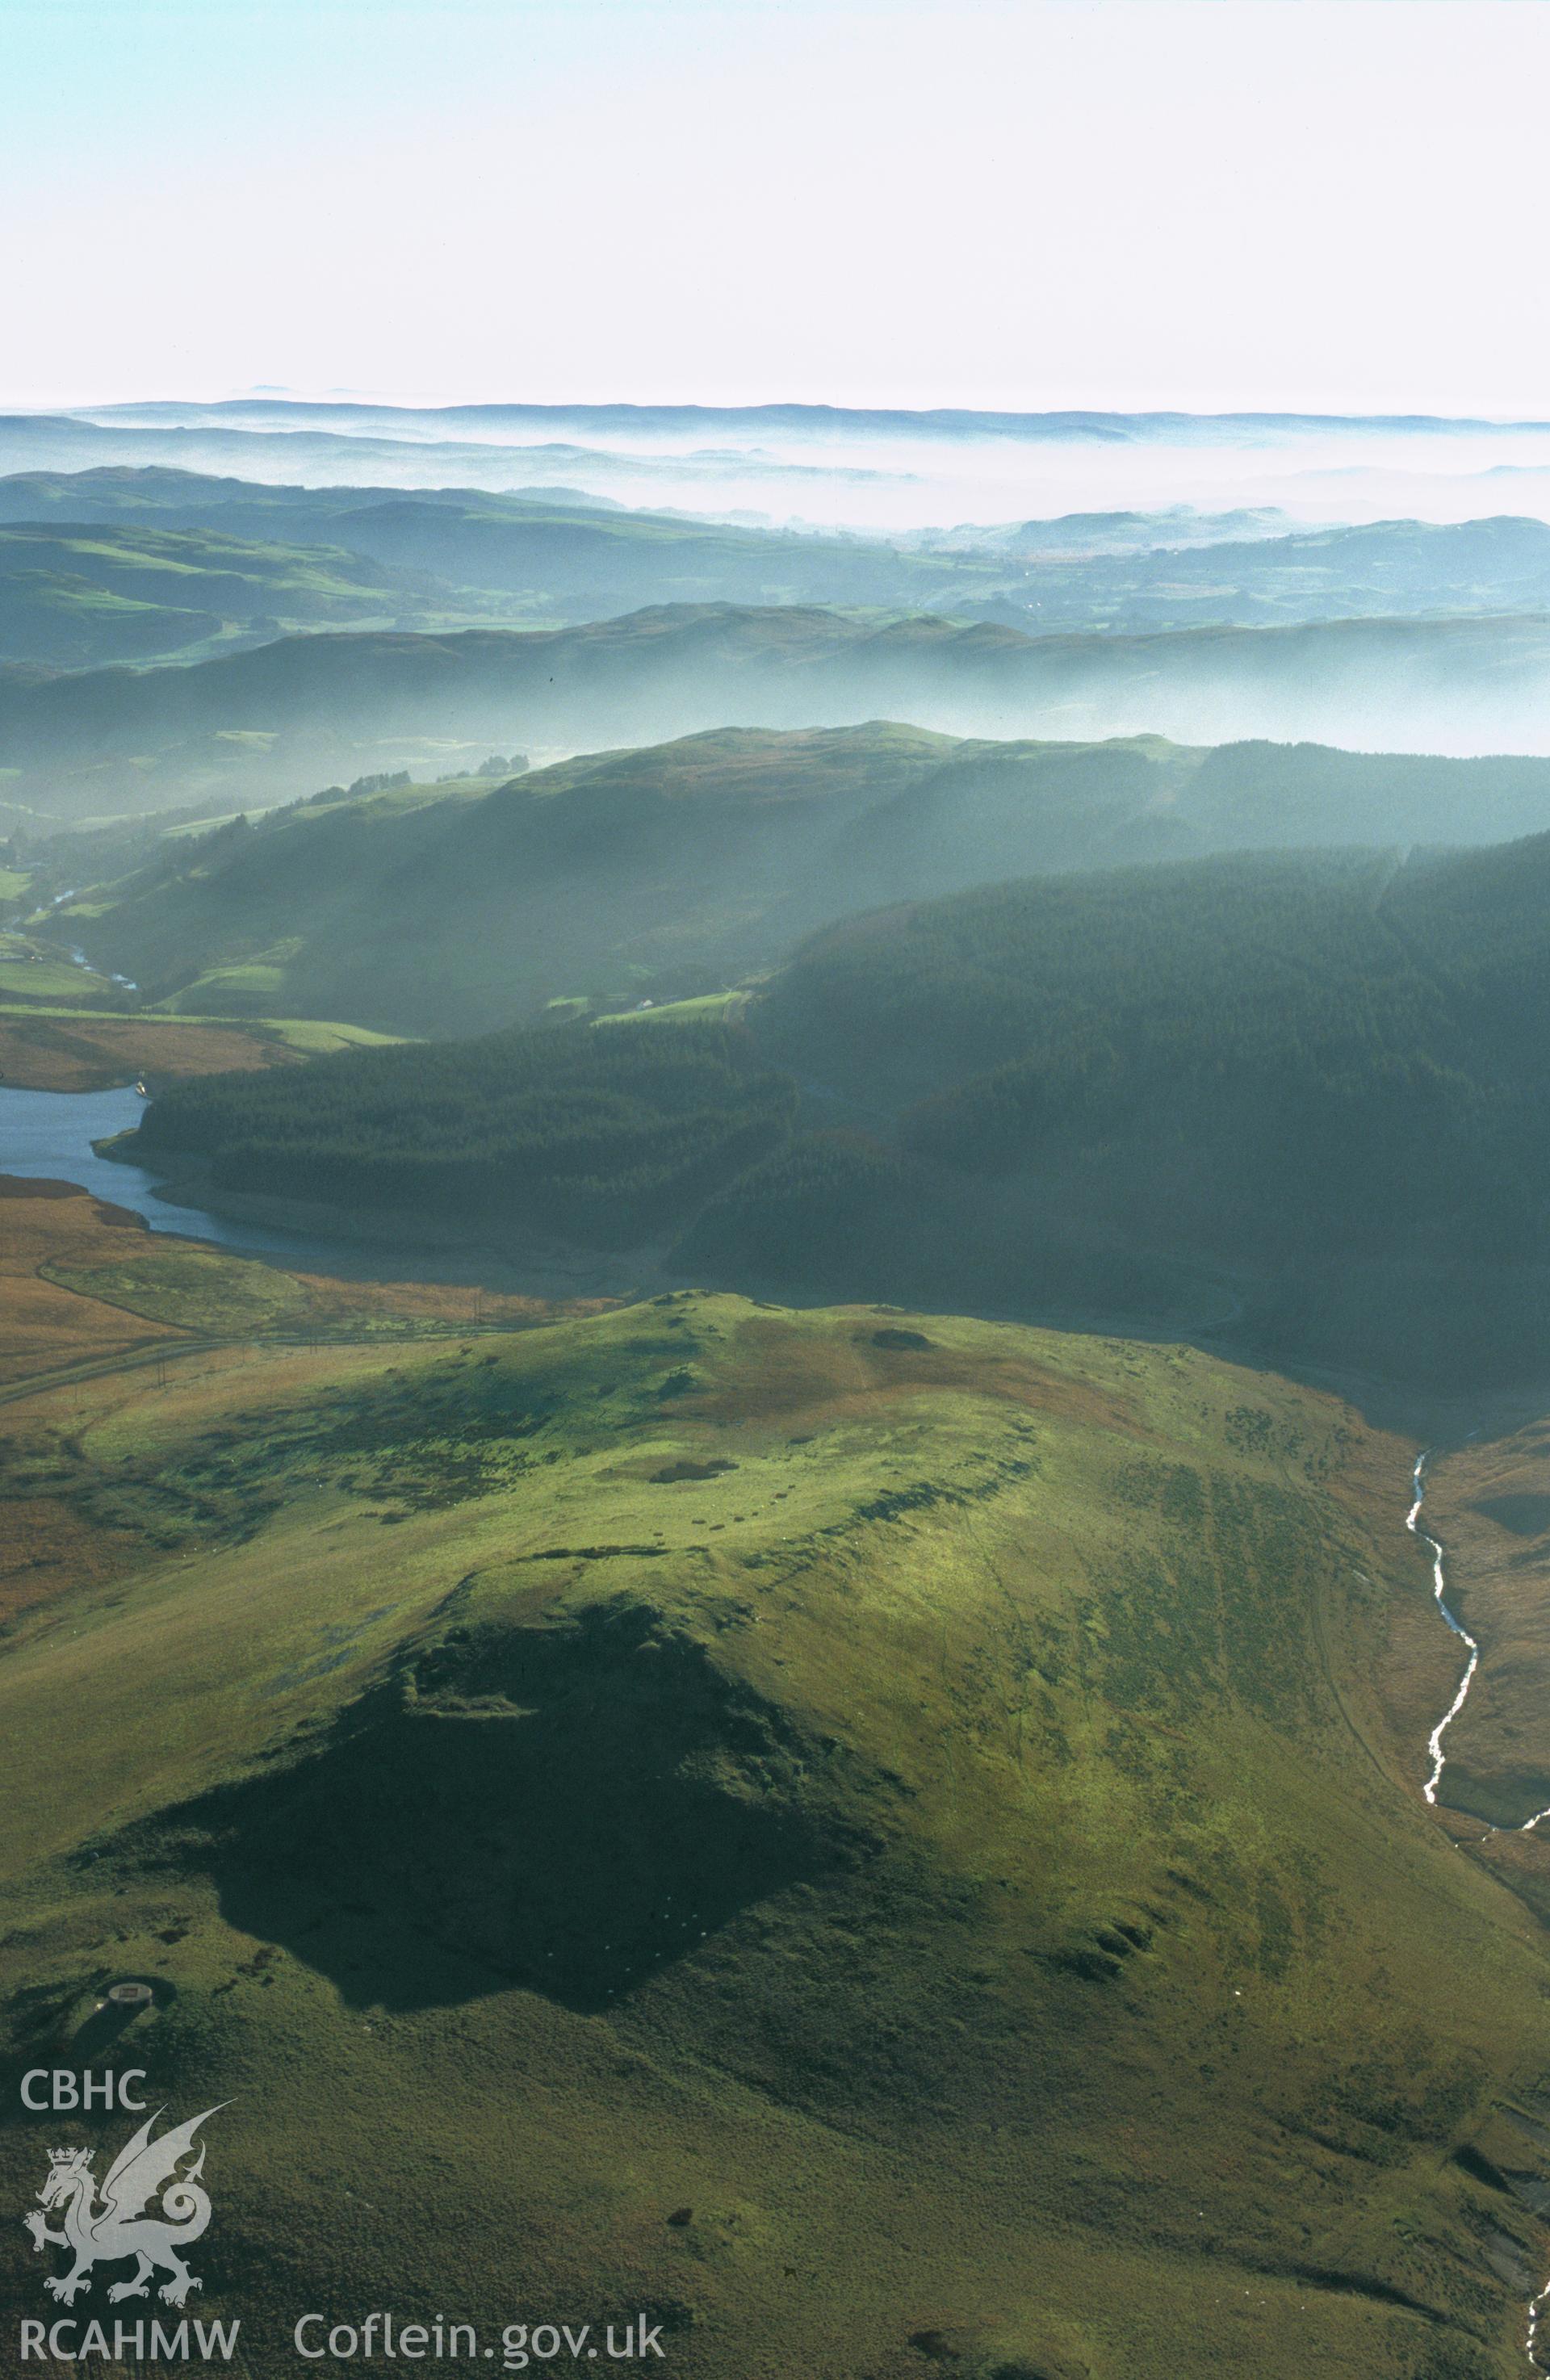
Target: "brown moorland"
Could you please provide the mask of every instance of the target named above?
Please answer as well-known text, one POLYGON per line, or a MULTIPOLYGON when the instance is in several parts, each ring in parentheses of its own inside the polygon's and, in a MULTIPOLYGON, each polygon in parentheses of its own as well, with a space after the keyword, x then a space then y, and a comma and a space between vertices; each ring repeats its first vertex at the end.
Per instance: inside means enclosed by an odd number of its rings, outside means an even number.
POLYGON ((12 1088, 83 1092, 108 1088, 142 1075, 168 1081, 205 1073, 256 1070, 299 1062, 305 1053, 289 1046, 280 1036, 239 1026, 156 1018, 0 1014, 0 1080, 12 1088))

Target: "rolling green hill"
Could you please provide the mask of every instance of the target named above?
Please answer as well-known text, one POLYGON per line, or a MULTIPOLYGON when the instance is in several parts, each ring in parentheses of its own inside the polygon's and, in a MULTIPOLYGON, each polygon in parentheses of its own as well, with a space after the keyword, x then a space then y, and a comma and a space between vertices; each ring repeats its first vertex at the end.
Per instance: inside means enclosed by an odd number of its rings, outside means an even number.
POLYGON ((395 569, 333 548, 260 542, 214 530, 167 530, 142 521, 128 527, 51 523, 0 526, 0 658, 77 667, 120 660, 153 660, 243 638, 266 639, 303 625, 414 625, 443 609, 424 575, 395 569))
POLYGON ((179 603, 147 602, 96 584, 91 577, 73 569, 17 567, 15 552, 3 558, 13 565, 0 574, 0 650, 7 661, 35 662, 61 666, 93 665, 124 660, 163 660, 178 652, 214 641, 222 625, 217 615, 179 603))
MULTIPOLYGON (((654 2323, 684 2380, 1507 2380, 1541 2274, 1544 1944, 1519 1901, 1452 1845, 1417 1791, 1426 1727, 1454 1668, 1402 1511, 1411 1451, 1332 1400, 1190 1354, 865 1308, 804 1314, 689 1295, 492 1342, 305 1350, 212 1345, 12 1405, 7 1500, 47 1497, 76 1547, 71 1572, 0 1637, 0 1990, 11 2067, 134 2058, 179 2114, 212 2105, 206 2170, 218 2215, 198 2255, 203 2318, 239 2318, 248 2370, 289 2371, 297 2311, 392 2305, 400 2321, 654 2323), (124 1974, 150 1982, 150 2008, 119 2020, 103 1996, 124 1974)), ((6 2127, 0 2162, 11 2203, 27 2201, 58 2124, 46 2116, 6 2127)), ((17 2224, 0 2245, 7 2298, 47 2306, 17 2224)), ((75 2135, 117 2146, 115 2121, 91 2112, 75 2135)))
MULTIPOLYGON (((129 467, 0 477, 0 520, 28 524, 35 535, 60 520, 345 550, 355 559, 414 574, 398 610, 416 625, 450 625, 461 602, 466 615, 576 622, 660 601, 786 602, 936 609, 1041 634, 1281 624, 1352 618, 1543 612, 1550 601, 1550 528, 1541 520, 1503 516, 1448 526, 1400 520, 1308 531, 1271 514, 1098 515, 882 538, 791 531, 638 509, 572 490, 272 486, 172 469, 129 467)), ((301 625, 321 615, 303 611, 283 624, 301 625)), ((29 658, 30 650, 8 640, 2 650, 29 658)))
POLYGON ((144 865, 109 836, 44 845, 31 897, 73 891, 54 929, 157 1002, 238 1014, 319 1014, 405 1032, 479 1030, 535 1016, 552 1000, 587 998, 604 1009, 714 992, 779 961, 811 929, 853 911, 1019 875, 1263 845, 1483 841, 1550 827, 1550 759, 1447 760, 1248 744, 1204 752, 1145 737, 1090 745, 956 741, 902 725, 875 722, 849 729, 781 734, 724 730, 644 750, 588 754, 491 790, 485 783, 400 787, 349 800, 334 793, 261 819, 155 843, 144 865), (128 872, 81 892, 94 869, 128 872))
POLYGON ((91 620, 81 617, 73 642, 42 613, 43 579, 58 577, 176 610, 200 601, 227 626, 272 638, 302 626, 353 625, 436 630, 488 622, 548 624, 611 616, 648 601, 808 602, 905 608, 979 601, 1015 582, 1018 571, 992 556, 905 552, 885 543, 733 526, 629 509, 569 492, 272 487, 171 470, 104 470, 0 479, 0 575, 30 570, 40 580, 28 613, 24 588, 0 589, 0 657, 70 663, 152 657, 194 644, 195 633, 171 617, 159 648, 147 631, 140 644, 88 646, 91 620))
MULTIPOLYGON (((1016 881, 862 915, 819 934, 721 1026, 684 1026, 788 1070, 803 1092, 802 1132, 710 1196, 678 1199, 679 1262, 693 1276, 832 1296, 888 1296, 996 1311, 1126 1314, 1231 1324, 1274 1352, 1477 1385, 1538 1378, 1550 1308, 1550 1111, 1541 1062, 1550 992, 1550 835, 1476 852, 1283 852, 1016 881)), ((454 1043, 265 1079, 189 1084, 151 1107, 140 1136, 147 1151, 195 1150, 231 1183, 296 1153, 287 1188, 333 1178, 323 1112, 337 1112, 341 1148, 372 1151, 379 1182, 425 1137, 419 1105, 472 1062, 466 1044, 454 1043)), ((656 1067, 668 1029, 606 1026, 611 1067, 656 1067)), ((573 1025, 555 1036, 553 1066, 585 1090, 599 1033, 573 1025)), ((498 1074, 535 1044, 519 1037, 482 1046, 498 1074)))
MULTIPOLYGON (((828 863, 842 832, 878 801, 939 766, 951 743, 905 727, 877 726, 784 737, 727 732, 655 752, 593 755, 520 777, 491 793, 486 785, 396 788, 353 800, 327 795, 276 815, 164 841, 147 868, 55 913, 59 934, 142 953, 143 974, 125 966, 151 1000, 237 1013, 402 1014, 406 1031, 478 1029, 536 1014, 551 999, 594 995, 601 1006, 711 990, 780 953, 816 918, 835 913, 828 863), (326 981, 345 1002, 342 1012, 320 999, 326 981)), ((68 849, 54 866, 72 871, 68 849)))
POLYGON ((903 716, 938 732, 976 737, 1090 740, 1154 732, 1196 746, 1253 737, 1468 753, 1536 749, 1550 686, 1550 623, 1542 617, 1349 620, 1295 627, 1203 629, 1152 636, 1024 635, 1011 626, 924 615, 875 619, 786 601, 775 606, 677 603, 559 629, 470 630, 442 636, 325 633, 288 638, 186 667, 55 674, 15 664, 0 669, 0 770, 13 771, 8 799, 68 816, 167 807, 219 795, 229 808, 289 798, 312 784, 423 761, 428 748, 457 745, 464 752, 636 745, 727 725, 784 729, 903 716))

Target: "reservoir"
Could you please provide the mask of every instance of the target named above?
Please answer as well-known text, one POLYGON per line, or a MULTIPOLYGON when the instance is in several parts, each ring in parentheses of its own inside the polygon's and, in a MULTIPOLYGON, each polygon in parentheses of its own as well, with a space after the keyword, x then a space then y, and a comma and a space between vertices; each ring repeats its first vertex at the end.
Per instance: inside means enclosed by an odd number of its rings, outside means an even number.
POLYGON ((28 1178, 50 1178, 78 1183, 101 1198, 141 1215, 152 1230, 199 1237, 237 1253, 272 1257, 308 1270, 339 1269, 347 1256, 357 1272, 361 1249, 173 1203, 157 1194, 156 1176, 144 1169, 99 1157, 92 1144, 137 1127, 146 1101, 131 1087, 78 1094, 0 1087, 0 1172, 28 1178))
POLYGON ((131 1087, 76 1094, 0 1087, 0 1174, 74 1182, 107 1202, 139 1214, 151 1230, 209 1242, 233 1254, 271 1261, 299 1271, 357 1281, 417 1281, 467 1285, 545 1298, 637 1294, 641 1258, 563 1249, 524 1236, 503 1247, 416 1237, 413 1226, 381 1219, 378 1228, 332 1233, 316 1226, 321 1209, 301 1208, 295 1229, 284 1221, 220 1213, 197 1204, 176 1203, 159 1189, 157 1172, 100 1157, 93 1144, 137 1127, 146 1101, 131 1087))

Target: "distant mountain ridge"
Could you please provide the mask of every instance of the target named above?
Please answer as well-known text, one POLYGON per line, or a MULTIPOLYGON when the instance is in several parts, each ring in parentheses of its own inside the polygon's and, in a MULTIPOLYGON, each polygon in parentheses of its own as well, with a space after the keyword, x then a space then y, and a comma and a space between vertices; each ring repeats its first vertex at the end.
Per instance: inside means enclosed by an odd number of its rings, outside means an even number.
MULTIPOLYGON (((1151 632, 1195 625, 1276 625, 1339 618, 1535 612, 1550 605, 1550 526, 1533 517, 1496 516, 1449 525, 1396 518, 1353 528, 1302 529, 1271 510, 1112 512, 869 537, 773 528, 557 491, 276 485, 165 468, 106 466, 79 472, 33 471, 0 478, 0 520, 20 536, 71 536, 70 525, 102 521, 120 536, 149 531, 315 547, 358 557, 368 583, 386 570, 413 572, 395 625, 435 631, 470 625, 551 625, 624 614, 638 603, 694 601, 931 610, 962 621, 988 620, 1030 633, 1151 632)), ((13 636, 0 652, 32 657, 13 636)))
POLYGON ((1153 732, 1193 746, 1257 738, 1392 750, 1532 752, 1550 747, 1550 615, 1339 622, 1276 628, 1205 628, 1142 636, 1028 636, 1011 626, 920 614, 878 622, 808 605, 679 604, 558 630, 468 631, 442 636, 324 633, 289 638, 187 668, 102 671, 50 679, 35 670, 0 669, 0 767, 18 771, 8 799, 78 813, 173 806, 222 789, 235 808, 374 770, 417 764, 440 739, 502 750, 638 746, 727 725, 789 730, 895 716, 957 736, 1084 740, 1153 732))
POLYGON ((1180 411, 1000 410, 964 408, 858 407, 802 402, 727 407, 618 403, 543 404, 512 403, 412 407, 334 399, 231 398, 209 403, 172 399, 73 408, 71 418, 138 423, 323 420, 401 425, 444 424, 464 428, 574 428, 590 432, 626 427, 658 433, 685 427, 697 431, 848 429, 869 433, 1018 436, 1035 439, 1190 438, 1200 443, 1222 443, 1224 436, 1290 431, 1509 433, 1550 429, 1544 420, 1496 421, 1478 417, 1252 412, 1203 414, 1180 411))

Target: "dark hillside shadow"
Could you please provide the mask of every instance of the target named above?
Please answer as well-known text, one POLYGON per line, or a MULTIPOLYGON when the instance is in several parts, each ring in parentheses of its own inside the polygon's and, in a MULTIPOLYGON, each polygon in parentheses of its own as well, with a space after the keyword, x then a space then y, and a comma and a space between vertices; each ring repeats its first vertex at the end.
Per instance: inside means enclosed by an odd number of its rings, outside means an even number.
POLYGON ((328 1974, 350 2003, 404 2009, 461 2000, 517 1984, 581 2011, 599 2012, 703 1940, 748 1903, 834 1866, 846 1846, 807 1806, 802 1746, 780 1713, 721 1673, 692 1638, 658 1633, 651 1610, 624 1605, 562 1627, 462 1630, 342 1717, 318 1752, 172 1811, 127 1840, 130 1852, 211 1874, 226 1920, 328 1974))

